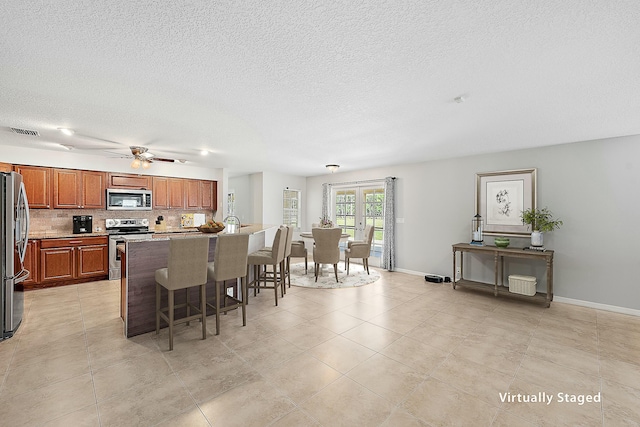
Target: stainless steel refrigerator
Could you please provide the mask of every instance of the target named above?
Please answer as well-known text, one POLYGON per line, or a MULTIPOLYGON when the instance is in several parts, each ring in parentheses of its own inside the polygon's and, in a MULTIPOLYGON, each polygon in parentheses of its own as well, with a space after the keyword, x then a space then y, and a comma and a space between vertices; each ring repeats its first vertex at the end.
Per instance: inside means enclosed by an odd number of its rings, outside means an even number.
POLYGON ((21 282, 28 278, 30 273, 25 269, 23 264, 27 248, 29 229, 29 207, 24 184, 21 175, 14 172, 0 174, 0 277, 1 281, 0 304, 0 322, 1 330, 0 341, 12 337, 17 330, 21 323, 24 309, 24 296, 21 282))

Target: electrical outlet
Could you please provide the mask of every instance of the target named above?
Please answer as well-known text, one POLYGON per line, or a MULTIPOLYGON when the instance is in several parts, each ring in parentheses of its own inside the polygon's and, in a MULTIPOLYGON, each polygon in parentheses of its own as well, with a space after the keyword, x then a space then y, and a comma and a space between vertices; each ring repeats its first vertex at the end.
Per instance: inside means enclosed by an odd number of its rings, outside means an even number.
POLYGON ((456 267, 456 280, 460 280, 461 278, 461 267, 456 267))

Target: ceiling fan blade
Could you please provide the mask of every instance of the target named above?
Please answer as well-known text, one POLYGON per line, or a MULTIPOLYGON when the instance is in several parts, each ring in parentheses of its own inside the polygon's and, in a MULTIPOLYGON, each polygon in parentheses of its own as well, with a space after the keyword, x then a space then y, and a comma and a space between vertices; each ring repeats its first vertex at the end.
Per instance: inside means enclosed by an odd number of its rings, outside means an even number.
POLYGON ((168 162, 172 163, 175 162, 175 159, 161 158, 155 157, 155 156, 150 159, 149 160, 153 162, 158 161, 164 162, 168 162))

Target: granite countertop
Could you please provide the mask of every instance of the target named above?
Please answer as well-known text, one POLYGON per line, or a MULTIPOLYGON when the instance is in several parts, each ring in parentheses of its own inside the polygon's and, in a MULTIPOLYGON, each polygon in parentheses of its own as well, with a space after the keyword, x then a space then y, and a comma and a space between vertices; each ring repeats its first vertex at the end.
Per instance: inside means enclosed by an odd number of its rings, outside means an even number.
POLYGON ((35 232, 29 233, 29 240, 42 239, 69 238, 97 237, 108 236, 107 232, 101 232, 87 233, 75 234, 71 231, 58 231, 50 230, 52 231, 39 232, 35 232))
MULTIPOLYGON (((193 231, 180 231, 178 230, 174 232, 157 232, 153 234, 151 240, 155 241, 170 240, 170 239, 187 237, 193 235, 193 231)), ((278 225, 258 224, 248 224, 242 226, 239 233, 244 234, 254 234, 266 231, 266 230, 277 226, 278 225)), ((192 229, 204 237, 213 238, 220 234, 225 234, 224 230, 219 233, 201 233, 196 229, 192 229)), ((147 242, 151 239, 134 239, 128 238, 127 243, 136 242, 147 242)))

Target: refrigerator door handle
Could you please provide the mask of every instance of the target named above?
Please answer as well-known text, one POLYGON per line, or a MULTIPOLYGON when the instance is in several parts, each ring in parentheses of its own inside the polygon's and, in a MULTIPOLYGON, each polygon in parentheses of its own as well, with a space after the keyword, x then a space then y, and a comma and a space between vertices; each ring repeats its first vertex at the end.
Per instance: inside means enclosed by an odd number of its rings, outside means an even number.
POLYGON ((14 284, 17 284, 22 282, 26 280, 30 275, 30 271, 25 269, 23 269, 20 273, 12 278, 14 284))
POLYGON ((23 181, 21 182, 18 197, 18 201, 16 209, 17 213, 17 220, 22 221, 22 211, 24 212, 25 230, 24 236, 22 233, 22 226, 16 228, 16 242, 20 242, 21 244, 19 248, 19 255, 21 264, 24 263, 24 259, 26 254, 30 229, 30 217, 28 200, 26 194, 26 189, 23 181))

